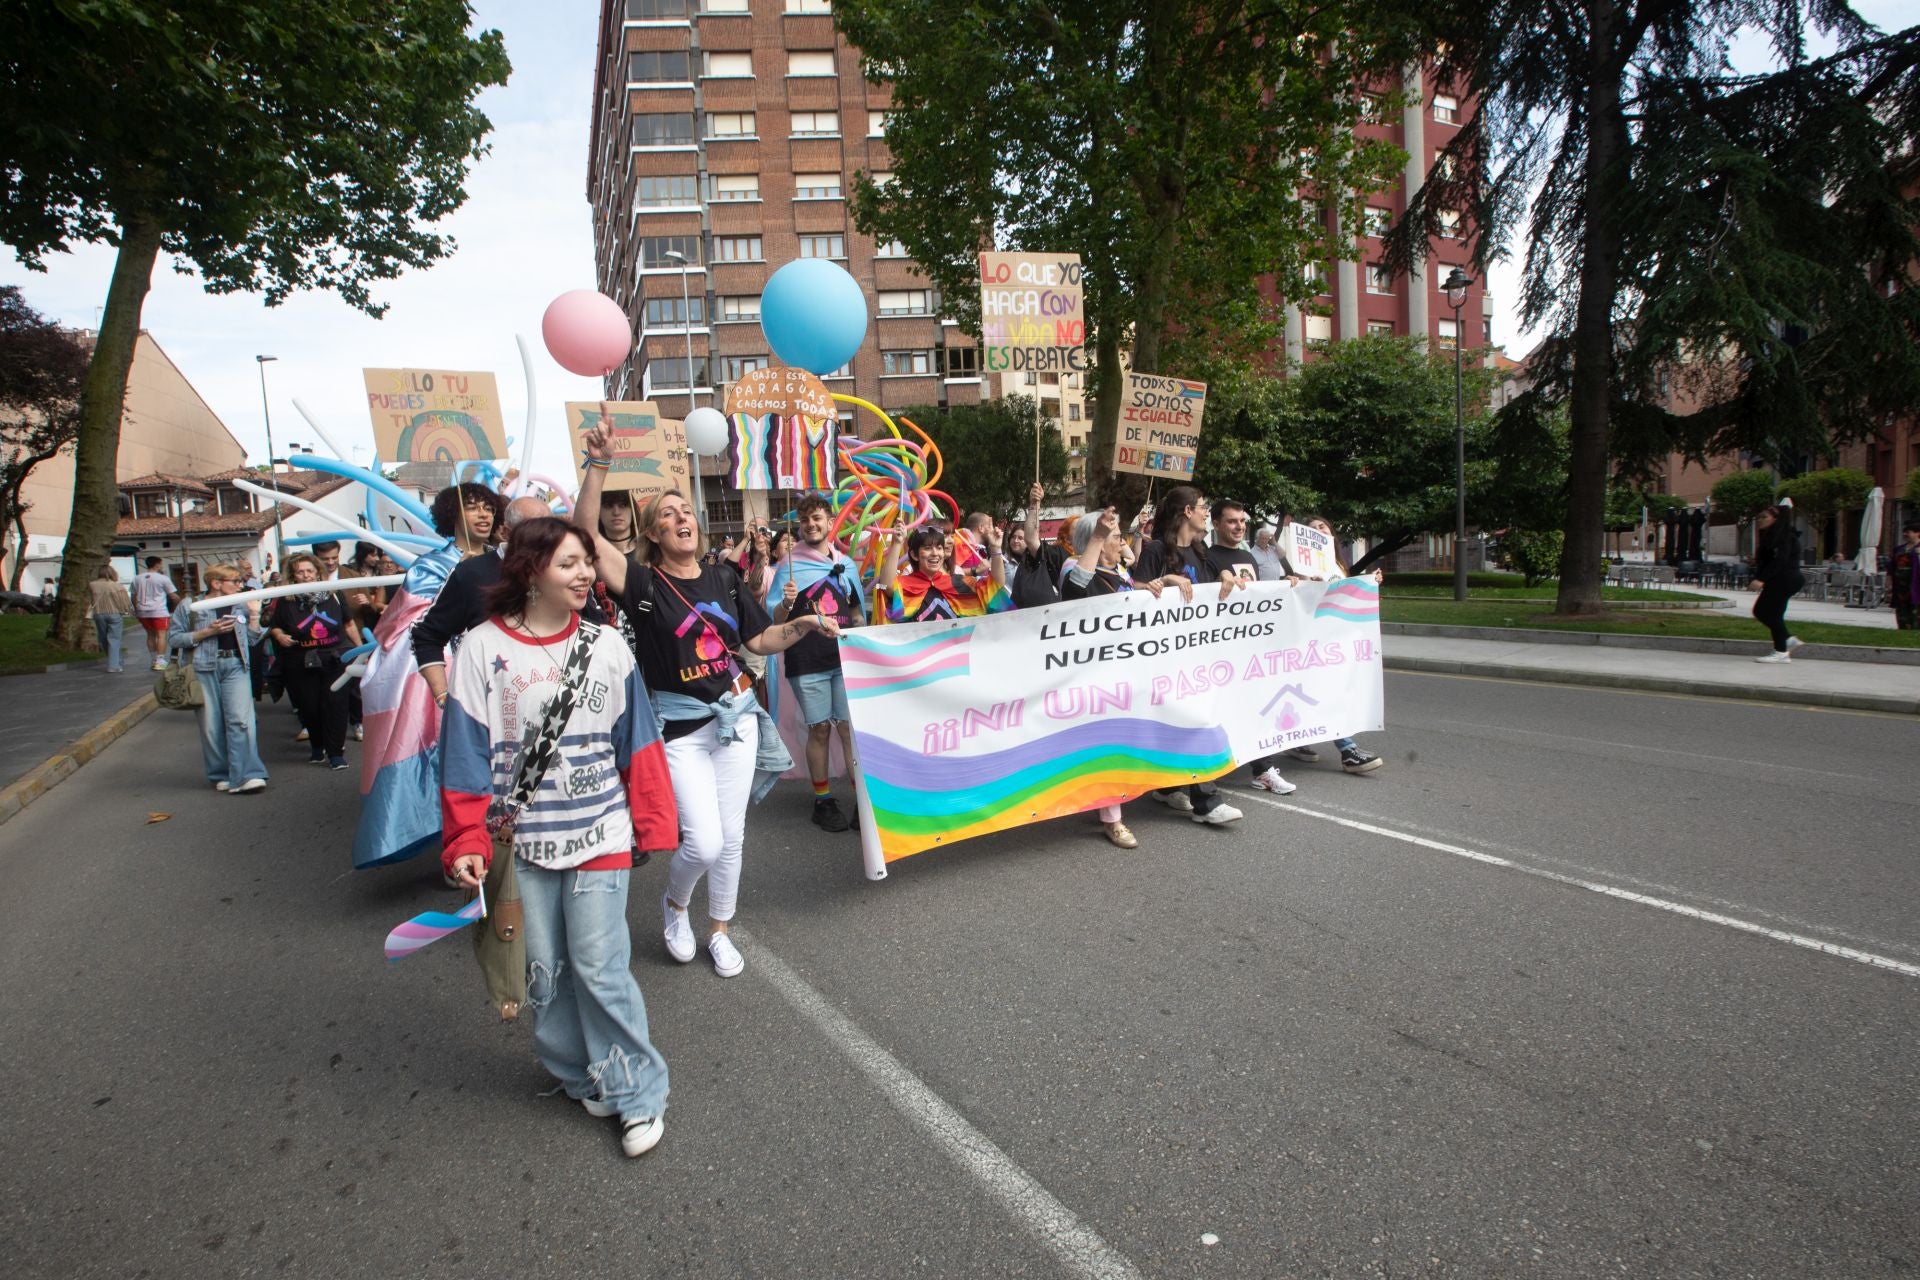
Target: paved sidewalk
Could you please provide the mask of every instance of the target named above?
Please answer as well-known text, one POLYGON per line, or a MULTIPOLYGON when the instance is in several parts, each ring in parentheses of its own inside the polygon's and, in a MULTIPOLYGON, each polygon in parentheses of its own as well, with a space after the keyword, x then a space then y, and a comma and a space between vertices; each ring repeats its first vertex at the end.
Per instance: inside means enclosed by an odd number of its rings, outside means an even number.
POLYGON ((1920 666, 1807 660, 1778 665, 1759 664, 1746 655, 1709 654, 1663 650, 1390 634, 1383 636, 1387 668, 1487 676, 1903 713, 1920 715, 1920 666))
POLYGON ((107 675, 102 661, 85 661, 65 665, 44 673, 0 677, 0 789, 12 784, 113 717, 143 694, 151 694, 154 678, 143 648, 129 656, 122 674, 107 675))
MULTIPOLYGON (((1892 608, 1851 608, 1836 600, 1823 601, 1810 599, 1803 593, 1792 598, 1788 607, 1787 618, 1790 631, 1794 622, 1814 622, 1894 630, 1895 618, 1892 608)), ((1699 587, 1693 584, 1683 584, 1679 589, 1694 593, 1715 596, 1731 602, 1729 613, 1736 611, 1743 615, 1749 614, 1758 594, 1750 591, 1699 587)), ((1631 608, 1630 604, 1623 602, 1617 608, 1631 608)), ((1756 622, 1756 633, 1761 630, 1756 622)))

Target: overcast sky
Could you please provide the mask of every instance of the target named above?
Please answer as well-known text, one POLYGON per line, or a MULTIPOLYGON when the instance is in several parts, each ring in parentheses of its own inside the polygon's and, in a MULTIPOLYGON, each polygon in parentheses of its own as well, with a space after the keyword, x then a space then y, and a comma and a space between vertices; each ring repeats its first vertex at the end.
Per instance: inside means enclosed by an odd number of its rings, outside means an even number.
MULTIPOLYGON (((565 373, 545 354, 538 327, 546 303, 565 290, 594 287, 593 249, 585 183, 598 0, 535 4, 485 0, 476 6, 479 24, 502 30, 514 70, 508 85, 485 92, 480 103, 493 122, 492 150, 469 177, 469 202, 443 225, 460 243, 451 259, 376 289, 392 307, 380 321, 368 318, 324 291, 299 294, 275 309, 248 295, 212 296, 161 261, 142 321, 257 462, 266 454, 256 353, 279 357, 266 367, 276 449, 313 438, 291 404, 303 399, 345 449, 372 448, 360 370, 365 367, 423 367, 494 371, 510 436, 521 439, 527 395, 513 338, 525 334, 535 358, 539 412, 535 469, 569 479, 573 474, 563 418, 564 401, 597 399, 600 382, 565 373)), ((86 246, 69 255, 50 257, 46 273, 29 272, 8 252, 0 249, 0 283, 19 284, 33 307, 69 326, 93 328, 105 297, 113 255, 105 246, 86 246)), ((1516 265, 1491 272, 1496 341, 1518 358, 1531 348, 1531 336, 1515 332, 1516 265)), ((1859 12, 1884 26, 1897 23, 1908 0, 1861 0, 1859 12)), ((1762 66, 1765 49, 1749 45, 1735 59, 1743 66, 1762 66)))

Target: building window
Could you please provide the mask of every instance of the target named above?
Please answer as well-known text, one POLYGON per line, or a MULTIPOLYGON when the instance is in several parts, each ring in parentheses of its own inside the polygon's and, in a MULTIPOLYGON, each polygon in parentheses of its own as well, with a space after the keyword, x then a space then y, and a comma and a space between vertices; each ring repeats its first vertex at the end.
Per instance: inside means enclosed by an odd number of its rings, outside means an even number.
POLYGON ((672 252, 684 256, 688 266, 701 266, 700 236, 648 236, 640 238, 638 245, 640 269, 678 268, 680 264, 667 259, 666 254, 672 252))
POLYGON ((1436 94, 1433 99, 1433 117, 1438 123, 1457 123, 1459 104, 1456 97, 1443 94, 1436 94))
POLYGON ((924 375, 931 373, 934 367, 935 353, 929 350, 890 350, 881 352, 882 362, 881 376, 924 375))
POLYGON ((639 208, 698 206, 697 176, 691 174, 636 178, 634 205, 639 208))
POLYGON ((1319 315, 1307 315, 1303 317, 1306 344, 1310 347, 1324 347, 1330 344, 1332 338, 1331 317, 1319 315))
POLYGON ((703 7, 704 12, 709 14, 732 13, 751 13, 751 0, 705 0, 703 7))
POLYGON ((1489 316, 1483 318, 1483 344, 1490 347, 1493 345, 1493 319, 1489 316))
POLYGON ((1368 293, 1379 295, 1391 295, 1393 291, 1393 275, 1389 268, 1382 264, 1369 264, 1366 269, 1366 288, 1368 293))
POLYGON ((734 201, 751 201, 760 199, 758 174, 742 175, 710 175, 711 199, 717 202, 734 201))
MULTIPOLYGON (((819 376, 825 379, 846 379, 853 378, 850 361, 835 369, 819 376)), ((855 430, 852 414, 848 412, 842 414, 840 419, 842 431, 851 436, 855 430)))
POLYGON ((876 247, 875 252, 875 258, 905 258, 909 256, 903 244, 896 240, 890 240, 879 243, 876 247))
POLYGON ((1385 208, 1369 206, 1365 212, 1363 224, 1364 234, 1371 237, 1380 238, 1387 235, 1393 219, 1392 210, 1385 208))
POLYGON ((885 137, 889 112, 882 110, 868 110, 868 137, 885 137))
POLYGON ((755 137, 756 118, 754 112, 741 113, 708 113, 706 117, 706 134, 708 138, 755 137))
POLYGON ((632 21, 648 21, 666 19, 683 19, 688 16, 692 0, 626 0, 626 18, 632 21))
POLYGON ((837 74, 834 52, 830 51, 789 51, 787 75, 794 77, 832 77, 837 74))
POLYGON ((1442 319, 1437 322, 1437 334, 1440 347, 1446 350, 1453 350, 1458 344, 1459 328, 1453 319, 1442 319))
POLYGON ((979 359, 979 352, 978 348, 949 346, 941 348, 943 376, 949 379, 976 378, 980 376, 979 359))
POLYGON ((884 191, 892 185, 896 176, 890 171, 877 171, 864 174, 867 181, 877 190, 884 191))
POLYGON ((884 291, 878 293, 877 313, 882 316, 933 315, 936 303, 935 294, 932 290, 904 290, 884 291))
POLYGON ((812 137, 839 136, 839 113, 831 111, 796 111, 790 115, 790 135, 797 137, 812 137))
POLYGON ((1440 228, 1440 237, 1448 239, 1460 239, 1462 235, 1462 220, 1459 210, 1439 210, 1438 217, 1440 228))
POLYGON ((704 54, 703 75, 709 78, 752 78, 754 74, 751 52, 717 52, 709 51, 704 54))
POLYGON ((1322 295, 1328 293, 1326 267, 1324 263, 1315 262, 1306 264, 1302 269, 1302 280, 1311 294, 1322 295))
POLYGON ((764 354, 756 355, 729 355, 721 357, 721 381, 729 383, 738 381, 750 371, 767 368, 769 364, 768 356, 764 354))
POLYGON ((829 235, 807 235, 798 238, 799 256, 803 258, 817 258, 840 259, 846 256, 845 251, 844 236, 840 234, 829 235))
POLYGON ((1068 405, 1068 420, 1074 422, 1081 421, 1082 415, 1082 406, 1076 402, 1068 405))
POLYGON ((689 56, 685 50, 675 51, 646 51, 629 53, 627 78, 630 83, 686 83, 689 79, 689 56))
POLYGON ((1360 122, 1378 124, 1385 120, 1385 101, 1382 95, 1363 92, 1358 103, 1360 122))
POLYGON ((1320 227, 1324 227, 1324 209, 1318 202, 1304 198, 1300 202, 1300 209, 1303 225, 1320 227))
POLYGON ((717 298, 717 321, 723 323, 759 320, 761 312, 761 295, 730 295, 717 298))
POLYGON ((637 114, 631 117, 631 144, 638 147, 691 145, 695 142, 692 113, 666 113, 662 114, 637 114))
POLYGON ((763 258, 761 236, 715 237, 715 260, 719 262, 736 262, 759 261, 763 258))
POLYGON ((1394 323, 1390 321, 1375 321, 1367 321, 1366 328, 1366 334, 1370 337, 1392 337, 1395 333, 1394 323))
POLYGON ((826 14, 831 12, 831 5, 830 0, 785 0, 784 11, 789 14, 826 14))
POLYGON ((686 316, 691 312, 693 325, 704 325, 704 296, 690 296, 683 301, 682 297, 648 298, 644 306, 645 326, 648 330, 665 327, 686 328, 686 316))
POLYGON ((1444 149, 1437 149, 1434 153, 1434 175, 1441 180, 1451 180, 1455 174, 1455 165, 1453 157, 1444 149))
POLYGON ((154 518, 170 514, 167 509, 164 494, 138 493, 134 495, 135 512, 138 518, 154 518))
MULTIPOLYGON (((684 357, 655 357, 648 362, 647 369, 648 382, 653 390, 668 388, 684 388, 688 386, 687 373, 688 363, 684 357)), ((706 356, 696 356, 692 364, 698 386, 709 386, 708 363, 706 356)))
POLYGON ((838 199, 843 197, 842 180, 840 174, 794 174, 795 199, 838 199))

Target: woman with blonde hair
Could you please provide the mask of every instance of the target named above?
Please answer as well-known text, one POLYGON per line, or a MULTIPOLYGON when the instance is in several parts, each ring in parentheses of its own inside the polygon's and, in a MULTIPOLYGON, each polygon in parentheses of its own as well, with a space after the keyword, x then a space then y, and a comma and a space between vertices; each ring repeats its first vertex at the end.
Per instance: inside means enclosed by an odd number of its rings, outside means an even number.
MULTIPOLYGON (((187 651, 204 699, 198 713, 205 774, 217 791, 250 795, 265 789, 268 774, 259 754, 250 673, 250 648, 262 635, 258 601, 215 610, 194 611, 191 600, 182 600, 170 618, 166 639, 170 651, 187 651)), ((206 568, 207 599, 235 595, 244 589, 246 570, 240 565, 218 564, 206 568)))

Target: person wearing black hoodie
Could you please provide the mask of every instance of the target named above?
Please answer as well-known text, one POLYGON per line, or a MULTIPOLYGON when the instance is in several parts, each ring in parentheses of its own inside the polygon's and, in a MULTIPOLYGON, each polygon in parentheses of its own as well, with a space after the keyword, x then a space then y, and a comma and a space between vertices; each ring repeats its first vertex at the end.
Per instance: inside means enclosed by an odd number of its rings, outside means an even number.
POLYGON ((1760 593, 1752 609, 1752 617, 1769 628, 1774 652, 1754 660, 1763 663, 1777 664, 1790 662, 1791 650, 1804 643, 1787 632, 1785 616, 1789 600, 1804 587, 1805 581, 1800 561, 1800 538, 1793 521, 1793 511, 1790 501, 1783 501, 1780 505, 1762 510, 1756 518, 1756 550, 1751 588, 1760 593))

